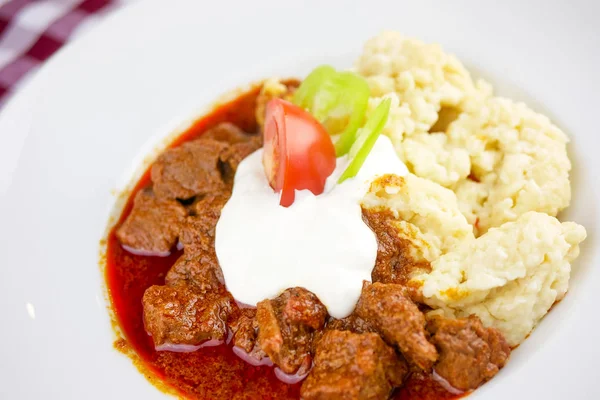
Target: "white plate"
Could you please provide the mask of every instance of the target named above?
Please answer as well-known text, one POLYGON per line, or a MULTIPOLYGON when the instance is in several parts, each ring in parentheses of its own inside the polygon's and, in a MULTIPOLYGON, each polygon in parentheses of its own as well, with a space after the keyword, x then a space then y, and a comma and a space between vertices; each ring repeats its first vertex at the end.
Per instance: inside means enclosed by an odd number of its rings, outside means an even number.
POLYGON ((494 82, 500 93, 522 99, 551 116, 573 138, 570 150, 574 164, 572 208, 563 217, 585 224, 590 234, 574 267, 570 292, 515 353, 505 369, 471 398, 499 399, 544 398, 600 398, 597 363, 600 355, 596 334, 600 324, 596 293, 600 287, 599 196, 598 94, 600 90, 600 58, 598 50, 600 3, 594 1, 566 2, 492 2, 366 1, 356 4, 339 1, 279 1, 211 2, 160 0, 141 2, 121 12, 55 56, 12 101, 0 116, 0 241, 0 342, 0 399, 48 399, 165 398, 134 369, 130 361, 112 349, 113 336, 106 308, 102 277, 98 267, 98 251, 116 189, 122 187, 158 138, 163 138, 182 121, 193 117, 225 91, 266 76, 302 74, 322 62, 348 67, 366 39, 384 29, 394 29, 428 41, 436 41, 459 56, 473 70, 494 82))

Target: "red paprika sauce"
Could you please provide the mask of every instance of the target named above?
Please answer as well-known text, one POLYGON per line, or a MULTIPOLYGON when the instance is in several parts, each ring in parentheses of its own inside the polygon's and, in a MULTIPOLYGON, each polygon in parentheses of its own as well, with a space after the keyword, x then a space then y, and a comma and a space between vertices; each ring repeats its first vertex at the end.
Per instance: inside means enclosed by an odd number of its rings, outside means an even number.
MULTIPOLYGON (((145 332, 143 320, 142 297, 146 289, 153 285, 164 285, 165 275, 181 254, 181 251, 174 250, 168 257, 158 257, 135 255, 123 249, 114 233, 130 213, 136 193, 151 184, 148 169, 131 193, 119 219, 107 238, 106 266, 105 275, 112 307, 123 338, 117 341, 119 348, 126 347, 135 357, 143 371, 159 387, 178 394, 184 398, 220 400, 229 399, 299 399, 301 383, 291 385, 282 382, 275 375, 273 366, 253 366, 240 359, 233 353, 231 345, 225 344, 213 347, 206 347, 190 353, 156 352, 151 337, 145 332)), ((255 88, 216 108, 211 113, 197 121, 172 143, 172 147, 196 138, 210 128, 222 122, 232 122, 247 132, 256 132, 258 127, 255 117, 256 99, 260 88, 255 88)), ((461 397, 448 392, 427 374, 414 372, 402 387, 394 391, 393 399, 410 400, 455 399, 461 397)))

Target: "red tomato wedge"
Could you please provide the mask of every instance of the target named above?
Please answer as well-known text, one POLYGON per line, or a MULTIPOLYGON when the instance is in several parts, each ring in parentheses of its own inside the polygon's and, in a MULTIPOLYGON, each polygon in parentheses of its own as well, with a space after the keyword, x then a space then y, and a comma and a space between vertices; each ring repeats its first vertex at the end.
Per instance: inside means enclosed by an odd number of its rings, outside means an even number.
POLYGON ((321 194, 324 190, 326 180, 334 171, 336 164, 335 149, 330 136, 322 125, 310 114, 301 108, 289 102, 279 99, 273 99, 267 104, 264 131, 264 143, 263 164, 268 181, 276 193, 281 191, 280 206, 289 207, 295 199, 295 190, 309 189, 315 195, 321 194))

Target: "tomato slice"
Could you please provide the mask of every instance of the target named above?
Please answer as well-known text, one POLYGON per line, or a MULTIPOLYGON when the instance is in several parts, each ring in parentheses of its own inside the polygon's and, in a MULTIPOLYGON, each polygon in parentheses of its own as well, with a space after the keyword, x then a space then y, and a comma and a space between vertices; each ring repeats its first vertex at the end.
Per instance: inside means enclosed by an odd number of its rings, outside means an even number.
POLYGON ((268 180, 272 188, 277 192, 281 191, 280 206, 289 207, 295 199, 295 190, 309 189, 315 195, 321 194, 324 190, 326 180, 334 171, 336 164, 335 149, 330 136, 325 129, 312 115, 296 105, 281 99, 273 99, 267 104, 264 129, 263 166, 268 180))

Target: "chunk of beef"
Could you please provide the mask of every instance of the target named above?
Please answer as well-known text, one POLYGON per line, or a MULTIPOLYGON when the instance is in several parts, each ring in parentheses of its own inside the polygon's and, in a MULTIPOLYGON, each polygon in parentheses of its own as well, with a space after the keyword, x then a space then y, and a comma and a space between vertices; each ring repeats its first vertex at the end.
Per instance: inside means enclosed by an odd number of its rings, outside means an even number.
POLYGON ((192 216, 185 218, 181 226, 181 230, 179 236, 179 242, 183 247, 184 253, 190 257, 197 256, 210 259, 206 261, 214 260, 214 264, 217 264, 214 245, 215 235, 215 229, 218 216, 203 216, 192 216))
POLYGON ((154 189, 157 196, 162 199, 189 199, 195 196, 225 189, 226 185, 222 177, 219 165, 221 153, 228 147, 226 143, 210 139, 202 138, 187 142, 177 147, 169 149, 161 154, 152 167, 151 172, 151 177, 154 184, 154 189))
POLYGON ((350 331, 354 333, 364 333, 375 332, 375 329, 366 321, 354 313, 349 316, 342 319, 331 318, 327 323, 325 330, 331 330, 350 331))
POLYGON ((229 144, 233 144, 245 142, 249 140, 250 135, 247 134, 235 125, 231 123, 227 122, 223 122, 208 130, 200 137, 203 139, 209 139, 229 144))
POLYGON ((242 160, 257 150, 262 146, 262 134, 249 137, 248 141, 233 144, 226 149, 221 154, 221 160, 226 164, 225 175, 227 181, 232 181, 236 171, 242 160))
POLYGON ((215 228, 220 217, 221 211, 230 196, 229 191, 222 191, 205 195, 196 201, 191 207, 191 212, 193 215, 185 219, 182 225, 180 235, 180 242, 187 253, 194 253, 214 247, 215 228))
POLYGON ((474 389, 493 377, 505 364, 510 354, 510 348, 501 333, 493 328, 485 328, 478 317, 472 315, 467 318, 453 319, 448 319, 441 317, 434 317, 428 324, 428 329, 432 335, 431 341, 435 344, 440 354, 439 359, 434 368, 438 375, 444 378, 452 386, 461 390, 467 390, 474 389))
POLYGON ((402 284, 406 287, 414 273, 427 272, 431 270, 430 264, 422 260, 416 260, 412 253, 413 244, 407 239, 402 237, 390 221, 395 218, 388 212, 380 211, 369 209, 363 209, 363 219, 366 223, 376 235, 378 244, 378 251, 375 265, 372 274, 372 281, 374 282, 402 284))
POLYGON ((327 311, 325 307, 315 295, 306 289, 300 288, 292 288, 286 290, 278 298, 273 301, 274 304, 281 307, 282 316, 288 323, 304 325, 313 329, 313 330, 320 329, 324 326, 325 320, 327 316, 327 311))
POLYGON ((231 196, 231 193, 228 189, 223 191, 211 193, 197 199, 193 204, 191 208, 193 215, 207 220, 206 226, 211 228, 213 232, 217 222, 220 217, 221 211, 231 196))
MULTIPOLYGON (((231 194, 229 191, 222 191, 205 195, 194 202, 191 208, 191 211, 196 221, 190 228, 210 237, 214 239, 216 226, 221 214, 222 209, 229 199, 231 194)), ((193 235, 186 238, 188 244, 195 239, 193 235)), ((185 230, 187 227, 183 226, 185 230)))
POLYGON ((229 144, 220 154, 220 159, 222 162, 222 172, 226 182, 232 183, 236 171, 239 164, 242 160, 262 146, 262 135, 248 134, 244 132, 234 125, 228 122, 219 124, 202 135, 202 138, 211 139, 229 144))
POLYGON ((359 317, 355 312, 350 315, 342 319, 338 319, 330 317, 325 326, 322 330, 315 331, 313 335, 312 352, 314 353, 318 345, 325 332, 332 330, 345 331, 349 331, 355 333, 365 333, 376 332, 374 328, 366 321, 359 317))
POLYGON ((180 243, 184 249, 184 254, 171 269, 167 275, 166 280, 167 284, 174 285, 178 282, 184 282, 195 285, 201 288, 208 287, 214 287, 218 282, 223 283, 223 275, 217 259, 214 244, 215 229, 222 206, 226 201, 225 195, 211 195, 206 196, 195 205, 196 215, 187 217, 182 224, 180 235, 180 243))
POLYGON ((200 290, 213 290, 222 286, 224 281, 222 272, 217 259, 214 244, 214 230, 219 217, 221 209, 228 197, 228 193, 224 192, 206 195, 194 205, 196 215, 187 217, 183 222, 179 236, 185 252, 172 267, 166 277, 166 285, 175 286, 183 284, 190 285, 200 290))
POLYGON ((245 352, 250 353, 255 346, 258 332, 257 333, 256 314, 256 308, 245 308, 243 309, 239 309, 235 316, 229 324, 231 330, 233 334, 233 342, 235 346, 242 348, 245 352))
POLYGON ((407 372, 406 363, 398 357, 394 349, 385 344, 379 335, 372 333, 359 334, 346 331, 331 330, 325 332, 317 347, 313 368, 301 388, 301 397, 306 400, 334 399, 363 400, 388 399, 394 387, 399 386, 407 372))
POLYGON ((132 211, 116 233, 118 239, 127 249, 139 254, 168 255, 171 249, 176 243, 180 228, 187 213, 184 207, 174 200, 159 200, 149 188, 138 192, 135 198, 132 211))
POLYGON ((199 196, 229 189, 232 183, 235 172, 239 164, 245 157, 262 146, 262 135, 248 135, 231 123, 221 123, 206 132, 198 139, 184 143, 177 147, 165 151, 152 166, 151 175, 158 198, 187 200, 199 196))
POLYGON ((356 314, 373 326, 387 343, 397 346, 407 360, 424 370, 429 370, 437 358, 437 352, 435 348, 428 340, 425 328, 426 322, 424 316, 418 308, 409 298, 406 294, 406 290, 402 285, 364 282, 362 293, 356 308, 356 314))
POLYGON ((200 252, 193 255, 183 254, 170 269, 165 278, 166 285, 174 287, 185 285, 200 291, 218 290, 223 287, 224 280, 222 272, 214 252, 200 252))
POLYGON ((264 364, 267 356, 258 343, 258 325, 256 319, 256 308, 242 308, 237 310, 230 319, 229 326, 233 334, 233 345, 239 349, 239 351, 233 350, 246 361, 254 365, 259 365, 264 364))
POLYGON ((190 216, 185 218, 181 226, 179 237, 179 242, 186 254, 194 255, 200 252, 214 251, 214 231, 215 227, 209 219, 194 216, 190 216))
POLYGON ((168 286, 152 286, 145 291, 142 301, 145 330, 152 336, 155 346, 159 350, 191 351, 204 342, 210 340, 224 341, 227 335, 226 321, 232 310, 232 301, 225 291, 210 291, 202 293, 187 286, 172 287, 168 286))
POLYGON ((265 300, 258 303, 256 318, 258 325, 258 343, 263 350, 282 371, 288 374, 298 373, 300 375, 307 372, 311 365, 311 352, 312 337, 314 330, 323 328, 327 312, 325 307, 314 294, 302 288, 290 288, 273 300, 265 300))

